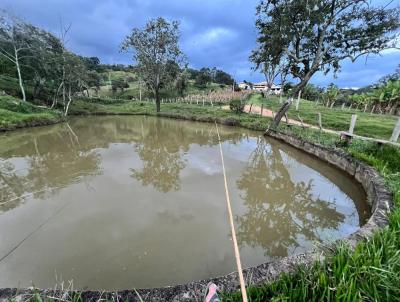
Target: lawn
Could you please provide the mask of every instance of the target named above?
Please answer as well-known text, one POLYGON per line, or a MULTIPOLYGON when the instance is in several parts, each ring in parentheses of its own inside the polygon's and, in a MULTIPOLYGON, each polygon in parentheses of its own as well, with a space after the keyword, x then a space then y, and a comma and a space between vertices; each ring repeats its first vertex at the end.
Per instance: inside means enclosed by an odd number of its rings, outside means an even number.
MULTIPOLYGON (((317 113, 321 113, 322 125, 324 128, 342 131, 348 131, 352 115, 357 114, 357 120, 354 132, 355 134, 368 137, 384 139, 389 139, 391 135, 398 118, 394 116, 374 114, 367 113, 357 110, 342 109, 337 107, 331 109, 303 99, 300 102, 299 111, 296 111, 294 103, 289 110, 288 116, 292 119, 299 120, 299 115, 306 124, 318 125, 317 118, 317 113)), ((254 94, 247 102, 259 105, 263 104, 265 109, 266 108, 270 109, 276 112, 280 107, 279 97, 272 96, 268 98, 264 98, 259 94, 254 94)))
POLYGON ((9 96, 0 96, 0 131, 11 130, 18 128, 28 127, 52 124, 59 122, 63 119, 61 114, 53 110, 44 109, 33 105, 27 102, 24 103, 17 99, 13 97, 9 96))

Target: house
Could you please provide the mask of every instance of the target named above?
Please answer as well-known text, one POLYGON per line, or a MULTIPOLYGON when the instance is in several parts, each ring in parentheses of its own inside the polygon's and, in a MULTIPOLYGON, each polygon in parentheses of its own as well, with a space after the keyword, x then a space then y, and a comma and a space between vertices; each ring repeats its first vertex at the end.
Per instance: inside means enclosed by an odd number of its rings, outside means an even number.
POLYGON ((238 87, 242 90, 252 90, 252 87, 250 83, 246 82, 243 82, 239 83, 238 87))
MULTIPOLYGON (((264 92, 269 90, 267 82, 262 82, 258 83, 255 83, 253 86, 253 90, 258 91, 264 92)), ((271 88, 271 90, 272 94, 279 95, 282 93, 282 87, 281 85, 277 85, 273 84, 271 88)))

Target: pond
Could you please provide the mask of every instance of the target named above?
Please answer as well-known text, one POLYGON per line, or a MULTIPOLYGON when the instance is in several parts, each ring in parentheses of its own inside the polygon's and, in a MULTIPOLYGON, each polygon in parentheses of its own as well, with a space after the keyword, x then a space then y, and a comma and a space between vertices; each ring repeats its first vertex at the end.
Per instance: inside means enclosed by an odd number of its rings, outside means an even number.
MULTIPOLYGON (((26 287, 32 285, 43 288, 51 288, 63 281, 73 280, 74 289, 95 289, 112 290, 166 286, 223 275, 236 270, 227 212, 220 155, 215 125, 140 116, 110 116, 72 119, 69 123, 0 134, 0 287, 26 287)), ((364 190, 353 179, 331 166, 276 140, 265 138, 259 133, 240 128, 220 126, 220 130, 238 241, 244 268, 253 266, 312 249, 321 242, 330 242, 355 232, 367 220, 369 213, 364 190)))

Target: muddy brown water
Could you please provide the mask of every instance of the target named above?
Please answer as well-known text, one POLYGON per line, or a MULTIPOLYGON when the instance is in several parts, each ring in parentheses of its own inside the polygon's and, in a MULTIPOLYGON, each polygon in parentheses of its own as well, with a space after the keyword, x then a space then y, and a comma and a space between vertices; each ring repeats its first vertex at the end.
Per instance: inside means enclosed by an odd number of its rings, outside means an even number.
MULTIPOLYGON (((49 288, 72 279, 74 288, 112 290, 166 286, 223 275, 236 270, 228 220, 219 152, 214 125, 140 116, 112 117, 73 118, 70 123, 0 134, 0 287, 20 287, 33 286, 49 288)), ((347 175, 315 158, 277 141, 263 138, 260 133, 232 127, 221 127, 220 131, 226 163, 228 180, 243 266, 248 267, 309 250, 321 242, 332 241, 355 232, 368 218, 369 212, 362 188, 347 175)))

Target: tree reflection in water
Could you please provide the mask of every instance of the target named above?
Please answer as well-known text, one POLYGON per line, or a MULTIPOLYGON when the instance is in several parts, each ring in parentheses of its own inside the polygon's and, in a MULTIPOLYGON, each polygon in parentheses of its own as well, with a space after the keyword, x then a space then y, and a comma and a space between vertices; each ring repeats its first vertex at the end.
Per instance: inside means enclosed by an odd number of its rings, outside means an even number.
MULTIPOLYGON (((191 144, 213 146, 218 143, 217 137, 213 127, 205 127, 196 123, 158 119, 147 119, 145 127, 141 126, 142 132, 141 138, 135 142, 135 150, 142 161, 143 165, 142 169, 131 169, 132 173, 132 177, 139 181, 146 186, 151 185, 157 190, 164 193, 172 191, 178 191, 181 187, 180 173, 187 166, 183 155, 188 152, 191 144)), ((228 141, 233 144, 240 142, 242 135, 233 129, 221 128, 221 141, 228 141)))
POLYGON ((0 213, 16 207, 27 197, 33 196, 36 199, 42 199, 57 193, 60 189, 69 185, 75 182, 82 181, 81 177, 89 175, 95 175, 99 173, 100 158, 96 153, 91 151, 80 145, 78 138, 67 125, 63 125, 55 132, 51 132, 45 135, 37 137, 30 137, 24 136, 25 141, 20 141, 7 157, 3 155, 0 165, 0 213), (13 160, 16 160, 21 167, 17 168, 13 160))
POLYGON ((236 217, 237 231, 238 240, 241 246, 248 245, 254 247, 260 247, 265 251, 265 255, 271 257, 281 257, 290 255, 298 248, 304 248, 306 244, 319 239, 321 230, 336 229, 344 220, 346 216, 341 213, 337 212, 333 203, 313 196, 312 191, 313 186, 312 179, 307 183, 302 182, 294 183, 292 180, 279 150, 275 144, 267 145, 264 138, 260 137, 257 142, 257 147, 250 155, 247 165, 237 183, 237 187, 242 193, 241 197, 246 207, 246 213, 236 217))
POLYGON ((158 191, 166 193, 172 190, 176 191, 180 189, 180 172, 185 166, 185 162, 182 158, 181 152, 188 151, 189 147, 183 133, 182 129, 179 124, 165 123, 158 119, 148 123, 148 128, 147 133, 143 133, 142 139, 135 144, 135 149, 143 163, 143 170, 131 169, 132 177, 136 179, 146 186, 151 185, 158 191))

